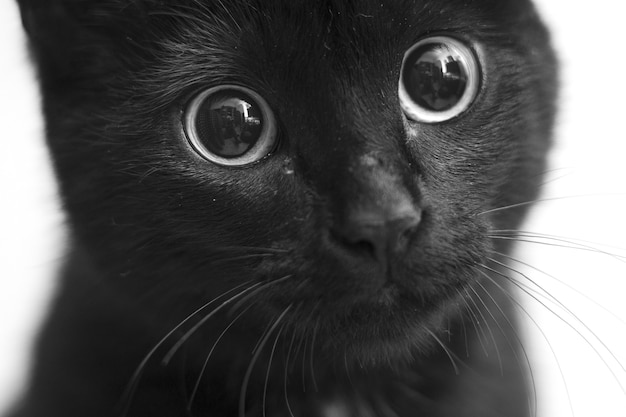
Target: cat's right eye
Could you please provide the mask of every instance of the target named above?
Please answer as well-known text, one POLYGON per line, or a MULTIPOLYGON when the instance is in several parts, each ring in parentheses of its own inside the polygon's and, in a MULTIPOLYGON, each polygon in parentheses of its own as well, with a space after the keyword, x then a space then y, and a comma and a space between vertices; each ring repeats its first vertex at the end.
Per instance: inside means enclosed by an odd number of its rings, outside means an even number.
POLYGON ((478 60, 474 52, 462 42, 454 38, 446 36, 433 36, 421 40, 412 46, 405 54, 403 59, 398 91, 401 106, 406 116, 412 120, 425 123, 437 123, 452 119, 467 110, 476 97, 479 90, 481 74, 478 60))
POLYGON ((185 132, 191 145, 196 152, 206 159, 219 165, 232 166, 241 166, 255 162, 265 157, 274 149, 277 133, 275 117, 267 102, 258 94, 247 88, 235 85, 221 85, 203 90, 192 99, 185 110, 184 119, 185 132))

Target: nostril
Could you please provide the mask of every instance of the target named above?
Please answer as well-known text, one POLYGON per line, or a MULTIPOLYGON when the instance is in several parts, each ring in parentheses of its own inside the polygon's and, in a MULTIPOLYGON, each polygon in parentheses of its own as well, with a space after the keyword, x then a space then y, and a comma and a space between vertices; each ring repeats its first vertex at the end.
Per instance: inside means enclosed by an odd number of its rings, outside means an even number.
POLYGON ((344 248, 348 250, 354 254, 358 256, 362 256, 372 258, 374 259, 378 257, 376 245, 372 241, 368 240, 351 240, 350 238, 342 236, 335 236, 336 240, 340 242, 344 248))
POLYGON ((421 214, 416 214, 389 221, 388 228, 390 229, 388 233, 391 239, 389 243, 395 245, 394 249, 398 248, 403 249, 406 245, 411 237, 416 231, 421 219, 421 214))
POLYGON ((421 219, 420 212, 415 209, 398 217, 387 220, 373 219, 369 216, 361 216, 353 214, 345 223, 336 235, 337 240, 341 242, 344 248, 355 254, 368 257, 386 265, 389 255, 404 252, 407 248, 411 237, 416 231, 421 219))
POLYGON ((416 214, 394 219, 388 222, 386 229, 388 250, 392 252, 401 252, 405 251, 410 239, 415 233, 422 217, 417 213, 416 214))

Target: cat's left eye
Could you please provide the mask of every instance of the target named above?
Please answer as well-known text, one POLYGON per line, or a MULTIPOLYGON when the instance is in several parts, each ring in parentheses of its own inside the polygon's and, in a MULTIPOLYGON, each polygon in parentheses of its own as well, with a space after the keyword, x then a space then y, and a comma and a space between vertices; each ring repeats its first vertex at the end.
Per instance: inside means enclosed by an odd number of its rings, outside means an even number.
POLYGON ((476 55, 466 44, 454 38, 446 36, 433 36, 421 40, 407 50, 403 59, 398 91, 401 106, 403 111, 408 118, 415 121, 425 123, 437 123, 452 119, 468 109, 478 94, 481 75, 479 63, 476 55))
POLYGON ((232 166, 243 166, 257 161, 268 155, 275 146, 277 133, 275 117, 266 101, 257 93, 247 88, 235 85, 221 85, 204 90, 193 98, 186 109, 184 117, 185 132, 190 143, 196 152, 206 159, 219 165, 232 166))

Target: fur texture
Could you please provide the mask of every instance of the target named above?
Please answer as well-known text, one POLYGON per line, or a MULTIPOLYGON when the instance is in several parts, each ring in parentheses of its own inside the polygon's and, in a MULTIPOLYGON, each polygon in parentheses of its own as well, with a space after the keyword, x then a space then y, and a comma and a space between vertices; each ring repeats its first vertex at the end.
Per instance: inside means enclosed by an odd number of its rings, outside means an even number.
POLYGON ((13 416, 261 416, 378 416, 526 416, 529 411, 525 364, 517 335, 508 279, 495 260, 508 246, 489 237, 497 231, 511 231, 519 225, 527 206, 499 209, 533 200, 540 182, 554 114, 555 64, 546 32, 527 0, 418 1, 153 1, 20 0, 22 15, 39 69, 49 141, 72 235, 62 287, 41 337, 31 387, 13 416), (276 150, 256 164, 236 169, 214 165, 198 156, 186 141, 182 121, 186 103, 200 89, 219 84, 242 84, 264 97, 277 117, 280 133, 276 150), (419 39, 438 32, 451 34, 476 48, 482 70, 481 91, 470 109, 455 119, 440 124, 421 124, 405 119, 398 103, 397 88, 403 54, 419 39), (359 213, 403 201, 421 218, 402 253, 391 253, 383 268, 368 246, 347 244, 338 237, 359 213))

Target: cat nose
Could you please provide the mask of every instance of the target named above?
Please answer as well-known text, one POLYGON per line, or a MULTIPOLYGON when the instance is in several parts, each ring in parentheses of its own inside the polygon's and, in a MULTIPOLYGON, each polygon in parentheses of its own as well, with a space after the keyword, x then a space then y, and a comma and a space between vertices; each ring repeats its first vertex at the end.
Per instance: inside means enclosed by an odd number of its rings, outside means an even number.
POLYGON ((386 270, 390 256, 404 254, 412 237, 420 224, 421 218, 421 211, 406 198, 400 198, 399 201, 390 201, 382 204, 360 206, 350 211, 346 217, 339 231, 340 239, 348 250, 373 259, 386 270))
POLYGON ((385 276, 392 265, 390 261, 399 258, 406 253, 422 218, 422 210, 416 201, 417 195, 412 182, 401 174, 404 168, 401 163, 378 154, 370 153, 354 159, 347 172, 335 185, 337 192, 334 196, 333 218, 330 231, 339 253, 347 262, 367 267, 374 266, 385 276))

